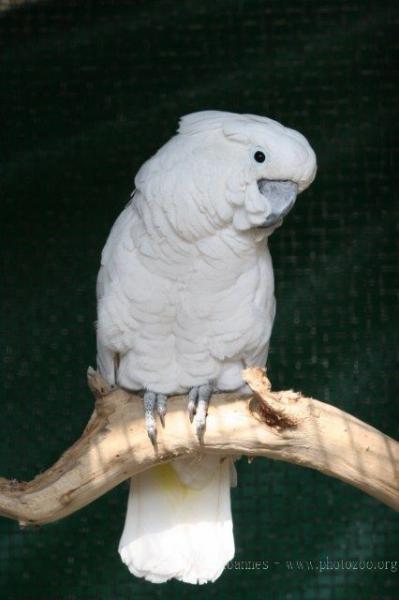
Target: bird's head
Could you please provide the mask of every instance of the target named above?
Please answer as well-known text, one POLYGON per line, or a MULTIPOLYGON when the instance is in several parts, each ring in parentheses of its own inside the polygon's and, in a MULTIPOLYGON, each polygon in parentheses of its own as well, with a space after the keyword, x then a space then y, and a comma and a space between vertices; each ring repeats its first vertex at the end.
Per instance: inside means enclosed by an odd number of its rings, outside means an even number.
POLYGON ((175 231, 184 238, 193 239, 214 233, 218 229, 231 226, 240 231, 262 228, 269 234, 278 226, 294 204, 297 195, 310 185, 316 175, 316 160, 314 152, 304 136, 296 131, 285 127, 270 118, 215 111, 204 111, 187 115, 181 119, 177 134, 143 165, 136 177, 136 188, 144 193, 147 202, 160 208, 175 231))

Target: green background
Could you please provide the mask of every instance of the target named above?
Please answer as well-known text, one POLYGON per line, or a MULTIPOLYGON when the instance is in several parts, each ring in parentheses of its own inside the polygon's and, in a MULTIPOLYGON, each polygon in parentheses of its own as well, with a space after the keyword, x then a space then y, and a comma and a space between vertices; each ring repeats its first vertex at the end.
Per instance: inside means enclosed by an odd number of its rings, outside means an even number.
MULTIPOLYGON (((137 167, 174 133, 179 115, 207 108, 268 115, 305 133, 317 152, 319 167, 317 179, 270 242, 276 273, 278 310, 268 363, 275 389, 291 387, 345 409, 394 437, 398 435, 396 271, 397 259, 397 148, 398 56, 396 3, 360 1, 190 1, 82 2, 69 0, 38 3, 5 13, 0 20, 2 125, 1 130, 1 394, 0 475, 25 480, 46 469, 82 432, 94 405, 85 383, 86 366, 95 362, 95 281, 101 250, 111 225, 129 197, 137 167)), ((217 583, 198 588, 174 582, 157 587, 132 577, 116 554, 127 497, 126 483, 63 521, 34 530, 20 530, 16 523, 0 518, 0 598, 15 600, 117 600, 148 597, 286 599, 392 600, 399 597, 399 574, 384 570, 288 570, 285 560, 399 560, 399 524, 395 512, 347 485, 294 465, 257 459, 250 466, 243 459, 238 466, 240 486, 232 493, 238 561, 270 561, 269 570, 227 570, 217 583)))

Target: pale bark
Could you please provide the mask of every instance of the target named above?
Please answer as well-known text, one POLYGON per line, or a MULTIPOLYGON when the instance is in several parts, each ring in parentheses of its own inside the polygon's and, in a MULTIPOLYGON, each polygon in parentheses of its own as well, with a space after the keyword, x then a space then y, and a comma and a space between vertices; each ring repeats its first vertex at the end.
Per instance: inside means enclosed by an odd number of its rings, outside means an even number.
MULTIPOLYGON (((342 480, 360 489, 394 509, 399 510, 399 443, 340 409, 291 391, 271 392, 269 383, 262 369, 248 369, 243 374, 253 393, 252 397, 238 396, 234 393, 214 395, 211 401, 203 443, 199 442, 187 414, 187 397, 177 396, 169 399, 165 430, 158 424, 157 446, 153 447, 146 433, 143 416, 142 399, 121 389, 110 390, 108 386, 96 372, 88 370, 89 384, 96 397, 95 410, 81 438, 63 454, 54 465, 28 483, 0 478, 0 515, 19 521, 21 525, 47 523, 64 517, 86 505, 134 474, 166 461, 200 452, 225 455, 261 456, 309 467, 342 480)), ((268 494, 267 490, 257 489, 258 494, 268 494)))

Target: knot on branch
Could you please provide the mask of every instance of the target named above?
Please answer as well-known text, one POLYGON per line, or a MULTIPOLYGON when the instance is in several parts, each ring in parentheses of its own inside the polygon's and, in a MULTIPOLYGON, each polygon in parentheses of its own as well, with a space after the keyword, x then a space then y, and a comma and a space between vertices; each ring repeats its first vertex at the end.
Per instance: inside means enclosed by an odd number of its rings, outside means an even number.
POLYGON ((252 414, 271 427, 281 430, 295 428, 299 422, 284 410, 284 403, 290 403, 297 402, 301 395, 297 393, 289 391, 284 397, 280 394, 271 392, 271 383, 267 377, 265 368, 250 368, 243 371, 243 377, 253 392, 254 396, 250 402, 249 408, 252 414))

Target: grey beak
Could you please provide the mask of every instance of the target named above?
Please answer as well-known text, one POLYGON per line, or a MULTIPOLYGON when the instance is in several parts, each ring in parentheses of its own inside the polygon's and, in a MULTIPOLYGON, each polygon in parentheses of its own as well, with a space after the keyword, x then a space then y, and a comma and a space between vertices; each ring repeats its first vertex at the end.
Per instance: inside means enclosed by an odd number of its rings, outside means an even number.
POLYGON ((295 202, 298 190, 297 184, 289 180, 283 181, 262 179, 258 181, 259 192, 264 196, 268 203, 270 208, 270 212, 260 227, 267 228, 277 224, 291 209, 295 202))

